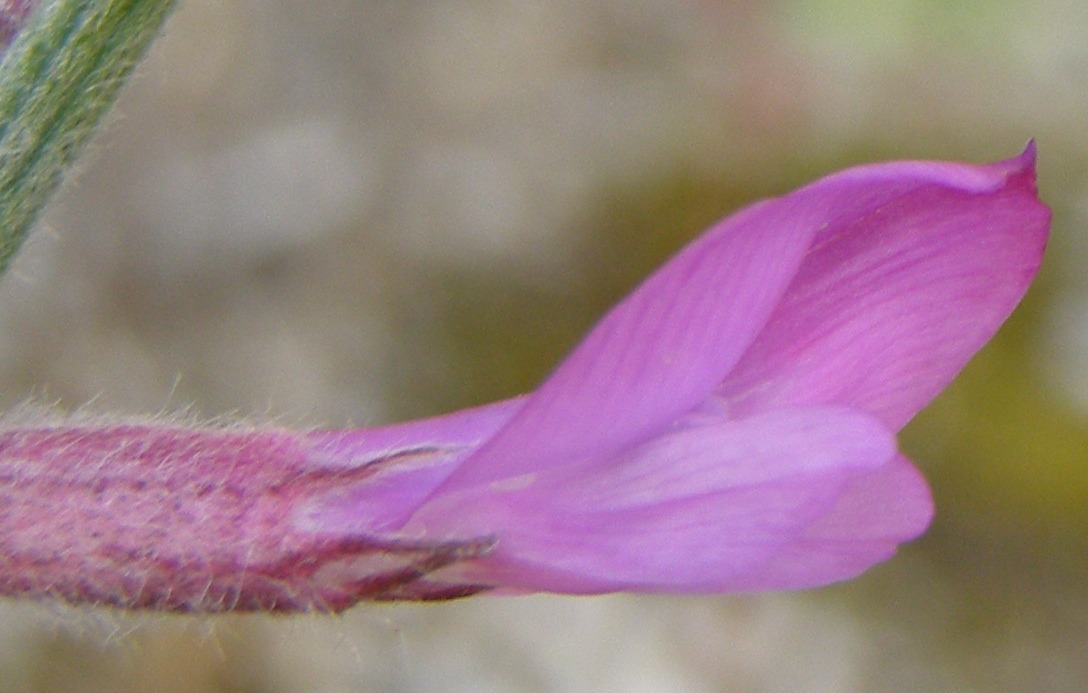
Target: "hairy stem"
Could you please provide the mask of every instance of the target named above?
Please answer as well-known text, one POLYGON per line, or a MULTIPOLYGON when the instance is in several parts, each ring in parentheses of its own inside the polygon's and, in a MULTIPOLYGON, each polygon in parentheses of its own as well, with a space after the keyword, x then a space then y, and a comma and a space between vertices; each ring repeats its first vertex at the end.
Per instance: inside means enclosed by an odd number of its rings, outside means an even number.
POLYGON ((31 225, 76 159, 105 112, 114 101, 122 85, 175 4, 175 0, 46 0, 37 7, 5 52, 0 67, 0 273, 6 268, 14 252, 20 247, 31 225))

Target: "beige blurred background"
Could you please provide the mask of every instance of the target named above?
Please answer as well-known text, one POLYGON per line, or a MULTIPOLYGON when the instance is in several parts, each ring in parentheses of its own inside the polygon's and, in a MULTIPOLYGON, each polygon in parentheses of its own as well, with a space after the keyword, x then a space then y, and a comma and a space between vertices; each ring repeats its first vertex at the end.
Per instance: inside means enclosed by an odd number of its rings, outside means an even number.
POLYGON ((1045 269, 1021 310, 948 392, 904 433, 903 444, 933 482, 940 515, 927 536, 856 581, 811 593, 721 597, 485 598, 441 605, 361 605, 343 616, 180 618, 0 602, 0 692, 324 692, 365 691, 1080 692, 1088 681, 1088 10, 1080 0, 716 2, 650 0, 423 2, 185 0, 73 180, 60 195, 0 287, 0 398, 6 408, 28 399, 99 412, 189 411, 203 417, 246 416, 304 425, 346 426, 431 414, 529 390, 613 301, 707 224, 739 206, 847 165, 899 157, 988 161, 1016 154, 1030 136, 1039 139, 1041 192, 1056 213, 1045 269))

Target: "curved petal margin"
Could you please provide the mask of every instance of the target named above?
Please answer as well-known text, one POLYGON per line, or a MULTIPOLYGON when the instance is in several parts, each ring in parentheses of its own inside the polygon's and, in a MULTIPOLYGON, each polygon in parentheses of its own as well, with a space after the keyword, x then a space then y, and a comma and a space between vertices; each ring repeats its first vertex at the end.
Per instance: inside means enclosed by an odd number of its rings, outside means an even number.
POLYGON ((595 465, 530 476, 510 484, 438 499, 411 522, 409 530, 442 526, 457 536, 477 536, 485 528, 501 527, 494 551, 486 557, 457 567, 458 579, 498 585, 508 590, 596 593, 618 590, 708 592, 786 584, 809 587, 853 576, 859 568, 887 558, 890 546, 918 536, 932 508, 924 483, 914 494, 885 498, 894 488, 867 483, 898 462, 893 433, 867 413, 832 407, 786 408, 740 420, 703 423, 662 437, 617 458, 595 465), (849 561, 830 562, 815 542, 835 543, 867 509, 877 512, 881 504, 898 510, 878 518, 880 527, 853 527, 866 540, 854 542, 849 561), (813 556, 801 562, 781 561, 781 556, 811 547, 813 556))
POLYGON ((1022 298, 1040 266, 1048 235, 1050 212, 1036 197, 1033 145, 1017 158, 987 166, 908 162, 865 167, 827 178, 813 188, 831 188, 820 194, 835 195, 852 186, 864 198, 873 178, 903 181, 901 193, 839 219, 822 231, 767 325, 718 391, 739 412, 796 404, 833 403, 869 409, 897 430, 935 397, 994 334, 1022 298))

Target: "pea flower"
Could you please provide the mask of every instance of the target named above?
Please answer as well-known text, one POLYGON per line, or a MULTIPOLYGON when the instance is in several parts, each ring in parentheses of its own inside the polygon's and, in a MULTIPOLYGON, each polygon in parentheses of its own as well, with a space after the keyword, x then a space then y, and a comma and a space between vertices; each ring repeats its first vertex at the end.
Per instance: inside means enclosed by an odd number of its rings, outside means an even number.
POLYGON ((1034 145, 1018 157, 986 166, 931 162, 897 162, 849 169, 731 215, 688 246, 610 311, 533 394, 432 419, 364 430, 316 431, 189 427, 163 422, 9 421, 0 437, 0 594, 174 611, 344 609, 363 599, 446 599, 478 593, 712 592, 809 588, 854 577, 924 531, 933 513, 930 493, 920 473, 897 451, 895 434, 949 382, 1010 314, 1036 274, 1046 242, 1050 217, 1035 191, 1034 145))

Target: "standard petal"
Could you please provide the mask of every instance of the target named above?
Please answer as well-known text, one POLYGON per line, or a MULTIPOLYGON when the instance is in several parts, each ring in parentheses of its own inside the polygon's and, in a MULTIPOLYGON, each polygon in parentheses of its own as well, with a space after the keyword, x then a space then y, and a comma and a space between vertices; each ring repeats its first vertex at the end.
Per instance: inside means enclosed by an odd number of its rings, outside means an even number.
POLYGON ((837 403, 869 409, 897 430, 942 390, 1006 319, 1026 291, 1039 266, 1047 237, 1050 213, 1036 196, 1033 147, 1017 158, 989 166, 971 167, 960 164, 896 163, 848 171, 815 184, 836 197, 853 188, 860 204, 824 229, 766 327, 718 391, 736 412, 753 411, 789 404, 837 403), (900 179, 900 191, 895 196, 873 197, 873 187, 900 179))
POLYGON ((494 438, 460 466, 442 489, 448 491, 591 457, 606 458, 664 431, 718 388, 747 412, 791 402, 857 402, 898 427, 942 388, 1006 317, 1025 290, 1038 265, 1049 216, 1034 194, 1033 148, 1020 157, 989 166, 923 162, 907 162, 861 167, 832 175, 784 197, 756 204, 724 220, 674 258, 608 314, 494 438))
POLYGON ((685 249, 612 309, 531 397, 508 425, 474 457, 457 471, 445 489, 468 486, 580 458, 608 456, 659 431, 707 397, 737 361, 764 324, 797 269, 808 246, 828 213, 824 199, 815 204, 789 198, 755 205, 723 221, 685 249))
MULTIPOLYGON (((868 413, 832 407, 810 407, 766 412, 744 420, 698 425, 665 436, 605 464, 566 469, 557 474, 542 473, 508 484, 434 501, 409 526, 444 526, 456 536, 479 536, 491 527, 499 541, 492 555, 458 567, 457 579, 500 585, 504 589, 586 593, 620 590, 711 591, 755 588, 797 578, 803 567, 788 563, 778 566, 779 556, 806 542, 826 538, 827 551, 840 552, 839 538, 853 530, 860 539, 856 554, 871 564, 888 556, 887 544, 913 538, 922 529, 914 523, 903 533, 896 518, 881 517, 880 505, 870 505, 868 514, 855 512, 852 497, 866 493, 866 479, 882 480, 881 470, 896 461, 894 434, 868 413), (872 542, 872 522, 893 529, 872 542), (866 554, 868 544, 879 544, 866 554)), ((930 507, 927 495, 885 505, 888 514, 901 515, 905 507, 916 515, 928 517, 930 507)), ((813 571, 813 579, 803 586, 813 586, 857 574, 856 560, 837 574, 832 570, 813 571)), ((835 563, 815 550, 810 562, 835 563)), ((877 485, 870 495, 881 496, 887 485, 877 485)))

